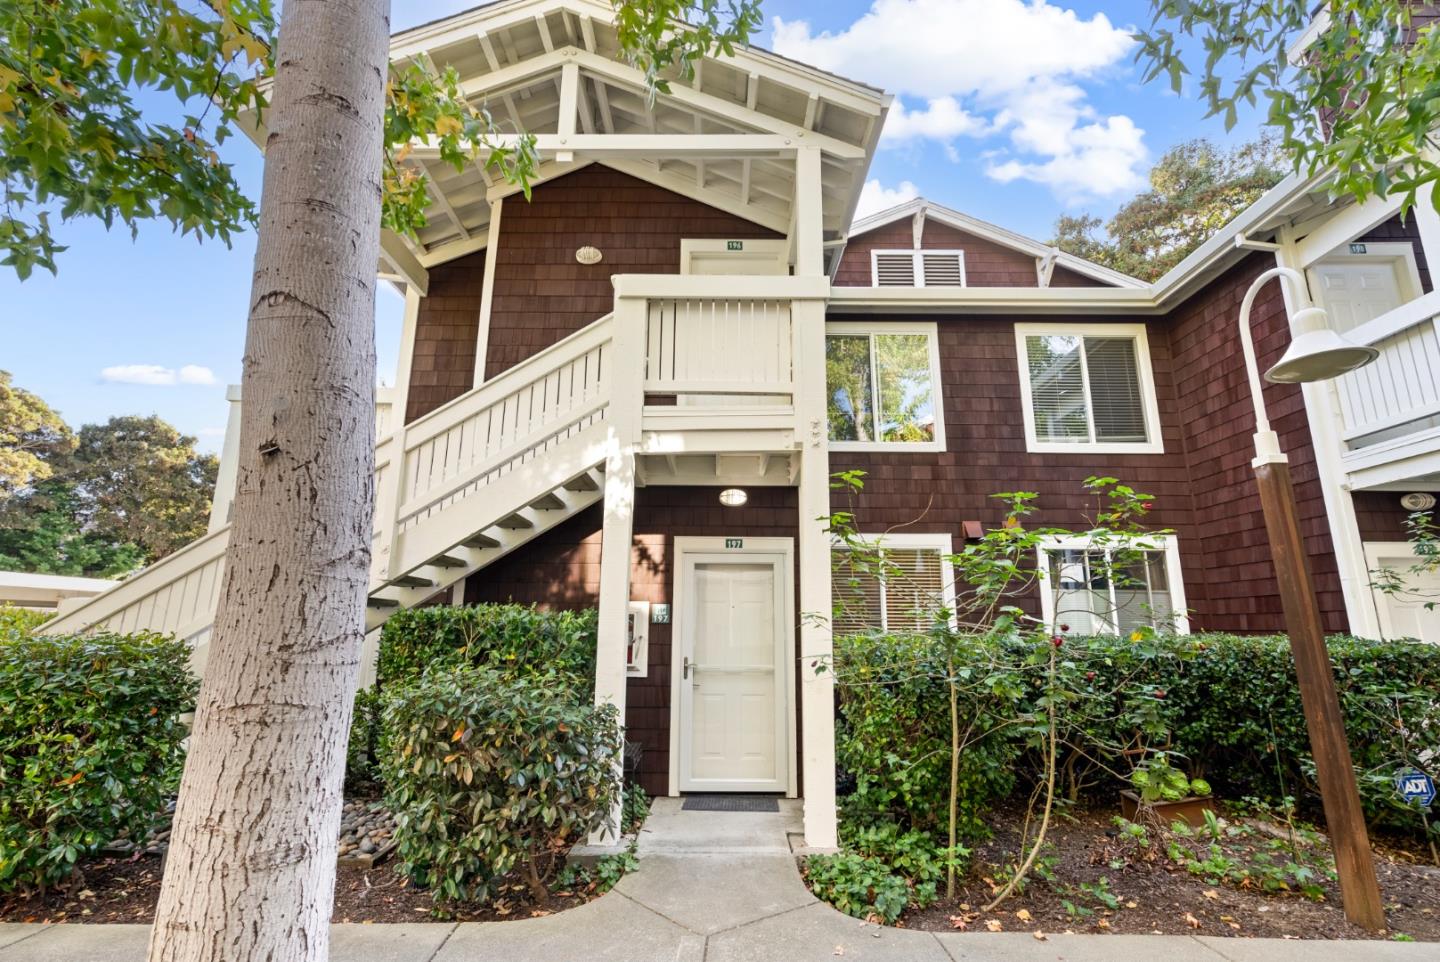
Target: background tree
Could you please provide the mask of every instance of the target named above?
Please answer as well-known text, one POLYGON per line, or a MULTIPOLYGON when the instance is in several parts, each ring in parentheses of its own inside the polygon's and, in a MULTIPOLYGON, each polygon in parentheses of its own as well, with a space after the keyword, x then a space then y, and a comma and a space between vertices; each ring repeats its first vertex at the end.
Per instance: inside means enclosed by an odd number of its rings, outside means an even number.
POLYGON ((156 415, 115 417, 103 424, 82 426, 68 479, 76 483, 84 529, 106 542, 136 545, 147 563, 171 553, 206 533, 218 466, 216 455, 196 453, 194 437, 186 436, 156 415))
POLYGON ((149 561, 139 546, 126 542, 116 542, 86 529, 83 522, 84 506, 73 481, 66 478, 53 478, 39 483, 19 497, 0 505, 0 570, 111 578, 129 574, 149 561))
MULTIPOLYGON (((1434 151, 1434 135, 1440 120, 1440 31, 1435 30, 1436 6, 1414 0, 1293 0, 1259 3, 1224 0, 1152 0, 1153 25, 1138 35, 1146 82, 1167 75, 1174 90, 1180 92, 1196 58, 1192 45, 1197 41, 1205 56, 1191 84, 1230 130, 1237 121, 1239 105, 1268 101, 1268 124, 1278 132, 1282 149, 1293 159, 1294 169, 1311 173, 1333 171, 1332 193, 1363 199, 1400 192, 1407 210, 1422 187, 1440 179, 1440 159, 1434 151), (1294 67, 1290 62, 1290 50, 1313 23, 1318 28, 1294 67)), ((1431 200, 1440 211, 1440 191, 1431 200)))
POLYGON ((12 374, 0 369, 0 507, 20 492, 53 474, 52 460, 74 448, 75 440, 64 420, 34 393, 12 385, 12 374))
POLYGON ((1202 138, 1184 142, 1169 149, 1149 173, 1150 188, 1121 206, 1097 238, 1102 219, 1086 214, 1060 216, 1051 243, 1068 252, 1144 280, 1159 278, 1283 178, 1290 163, 1282 154, 1275 136, 1267 136, 1227 151, 1202 138))

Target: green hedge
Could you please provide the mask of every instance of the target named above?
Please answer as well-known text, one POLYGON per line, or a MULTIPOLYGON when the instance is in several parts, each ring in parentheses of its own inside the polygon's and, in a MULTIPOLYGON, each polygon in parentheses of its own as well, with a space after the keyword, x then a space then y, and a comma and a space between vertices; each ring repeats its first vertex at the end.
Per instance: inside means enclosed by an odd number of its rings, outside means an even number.
MULTIPOLYGON (((1115 748, 1134 741, 1138 718, 1154 730, 1169 730, 1182 767, 1208 780, 1220 797, 1294 798, 1318 813, 1318 790, 1287 638, 1195 635, 1133 641, 1112 636, 1063 638, 1059 684, 1069 700, 1059 722, 1067 743, 1061 753, 1062 782, 1072 794, 1112 799, 1119 782, 1092 758, 1117 771, 1128 770, 1115 748)), ((843 801, 842 812, 853 824, 888 820, 930 831, 943 823, 949 759, 949 713, 941 638, 859 636, 836 641, 841 723, 837 736, 838 761, 856 780, 856 791, 843 801)), ((1394 771, 1440 751, 1440 648, 1413 642, 1376 642, 1336 636, 1329 643, 1366 811, 1373 822, 1418 828, 1418 818, 1394 797, 1394 771)), ((994 689, 968 682, 965 716, 1014 721, 961 755, 961 828, 968 837, 983 831, 984 811, 1016 788, 1016 778, 1030 784, 1039 773, 1037 698, 1045 691, 1035 669, 1043 657, 1033 640, 992 644, 962 638, 957 664, 962 672, 979 671, 996 680, 994 689), (1012 691, 1016 677, 1029 681, 1012 691)))
POLYGON ((523 605, 432 606, 399 611, 383 625, 377 667, 378 687, 414 680, 438 665, 487 665, 511 676, 551 675, 584 692, 587 699, 593 693, 597 616, 594 610, 548 612, 523 605))
POLYGON ((621 794, 617 760, 621 735, 615 708, 577 701, 567 682, 555 676, 514 677, 488 667, 439 667, 415 683, 385 692, 383 718, 389 744, 381 762, 387 802, 397 818, 395 834, 400 870, 419 885, 430 888, 437 902, 493 897, 495 881, 518 867, 524 868, 537 897, 544 897, 544 880, 553 875, 568 848, 598 826, 621 794))
POLYGON ((193 709, 198 684, 188 670, 190 652, 184 642, 154 634, 36 637, 12 631, 0 636, 0 891, 44 888, 67 880, 79 859, 124 833, 137 839, 150 829, 166 795, 176 789, 183 756, 181 744, 187 733, 178 716, 193 709))
POLYGON ((0 640, 12 633, 27 634, 40 625, 54 616, 54 612, 39 611, 17 607, 7 603, 0 606, 0 640))

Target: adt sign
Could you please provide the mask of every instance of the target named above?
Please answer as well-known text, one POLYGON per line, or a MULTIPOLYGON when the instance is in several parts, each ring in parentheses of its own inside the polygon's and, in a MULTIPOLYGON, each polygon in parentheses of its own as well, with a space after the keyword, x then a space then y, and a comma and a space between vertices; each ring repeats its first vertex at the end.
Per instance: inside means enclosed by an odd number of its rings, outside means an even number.
POLYGON ((1408 768, 1398 773, 1395 778, 1396 790, 1406 802, 1426 807, 1430 806, 1437 796, 1434 781, 1425 773, 1413 768, 1408 768))

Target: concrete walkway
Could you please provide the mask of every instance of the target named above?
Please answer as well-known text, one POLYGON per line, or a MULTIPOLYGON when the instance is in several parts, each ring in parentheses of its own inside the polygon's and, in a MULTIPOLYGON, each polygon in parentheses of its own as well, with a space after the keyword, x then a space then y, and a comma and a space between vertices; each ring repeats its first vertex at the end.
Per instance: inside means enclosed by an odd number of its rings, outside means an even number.
MULTIPOLYGON (((1052 936, 1044 943, 1025 933, 982 934, 928 933, 873 926, 845 916, 812 898, 800 879, 789 843, 799 832, 799 805, 785 802, 779 815, 683 812, 677 799, 658 799, 639 843, 641 867, 600 900, 552 916, 508 922, 445 924, 336 925, 333 929, 331 962, 798 962, 831 962, 837 957, 864 962, 1108 962, 1116 960, 1195 962, 1405 962, 1440 958, 1436 944, 1259 940, 1174 936, 1052 936)), ((0 925, 0 962, 143 962, 148 926, 64 925, 0 925)))

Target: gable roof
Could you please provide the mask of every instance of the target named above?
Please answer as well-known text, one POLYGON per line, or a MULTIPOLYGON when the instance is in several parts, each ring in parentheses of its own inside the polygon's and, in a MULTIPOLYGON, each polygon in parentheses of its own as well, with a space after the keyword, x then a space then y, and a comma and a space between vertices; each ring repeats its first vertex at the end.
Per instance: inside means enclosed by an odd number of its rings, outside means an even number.
POLYGON ((1126 288, 1143 288, 1149 286, 1141 280, 1084 259, 1010 230, 951 209, 921 197, 855 221, 848 233, 848 238, 855 238, 881 227, 903 220, 921 216, 1043 261, 1049 259, 1053 264, 1111 286, 1126 288))

